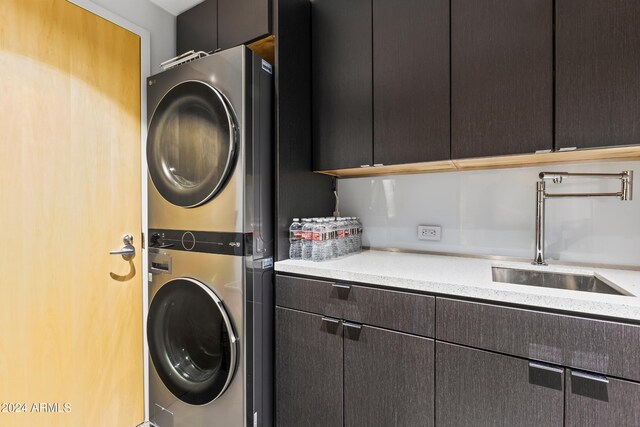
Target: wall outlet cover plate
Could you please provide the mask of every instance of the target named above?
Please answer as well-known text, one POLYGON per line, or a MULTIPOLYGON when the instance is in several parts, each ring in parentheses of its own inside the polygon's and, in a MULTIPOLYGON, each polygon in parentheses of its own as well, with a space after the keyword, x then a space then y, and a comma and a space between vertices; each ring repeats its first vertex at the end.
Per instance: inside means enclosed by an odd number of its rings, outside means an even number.
POLYGON ((440 241, 441 239, 441 226, 423 225, 419 225, 417 234, 419 240, 440 241))

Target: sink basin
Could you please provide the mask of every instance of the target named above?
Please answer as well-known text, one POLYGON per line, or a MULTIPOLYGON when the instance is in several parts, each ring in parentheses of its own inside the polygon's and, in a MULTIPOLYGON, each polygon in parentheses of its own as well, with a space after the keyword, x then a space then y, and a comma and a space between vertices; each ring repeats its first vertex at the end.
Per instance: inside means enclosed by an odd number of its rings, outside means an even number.
POLYGON ((604 281, 596 275, 589 275, 571 274, 529 270, 500 267, 492 267, 492 277, 494 282, 500 282, 521 285, 563 289, 588 292, 617 295, 631 296, 633 295, 604 281))

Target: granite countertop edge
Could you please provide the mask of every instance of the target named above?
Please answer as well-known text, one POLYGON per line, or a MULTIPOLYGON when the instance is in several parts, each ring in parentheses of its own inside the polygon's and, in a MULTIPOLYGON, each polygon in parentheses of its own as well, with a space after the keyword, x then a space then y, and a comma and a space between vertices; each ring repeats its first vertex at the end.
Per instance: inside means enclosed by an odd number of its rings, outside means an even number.
POLYGON ((335 260, 320 262, 293 260, 277 261, 274 267, 276 273, 283 273, 381 286, 391 289, 435 294, 441 297, 460 297, 521 306, 573 313, 577 315, 604 317, 615 320, 640 322, 640 271, 579 267, 560 265, 540 267, 521 262, 447 256, 368 250, 335 260), (596 274, 633 295, 623 296, 493 282, 490 271, 493 266, 544 270, 563 273, 596 274))

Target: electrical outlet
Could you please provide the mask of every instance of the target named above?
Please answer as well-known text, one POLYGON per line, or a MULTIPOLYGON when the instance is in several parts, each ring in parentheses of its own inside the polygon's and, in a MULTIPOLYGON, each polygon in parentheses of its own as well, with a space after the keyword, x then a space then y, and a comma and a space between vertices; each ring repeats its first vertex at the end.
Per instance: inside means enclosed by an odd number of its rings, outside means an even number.
POLYGON ((420 240, 441 241, 441 226, 436 226, 418 225, 418 239, 420 240))

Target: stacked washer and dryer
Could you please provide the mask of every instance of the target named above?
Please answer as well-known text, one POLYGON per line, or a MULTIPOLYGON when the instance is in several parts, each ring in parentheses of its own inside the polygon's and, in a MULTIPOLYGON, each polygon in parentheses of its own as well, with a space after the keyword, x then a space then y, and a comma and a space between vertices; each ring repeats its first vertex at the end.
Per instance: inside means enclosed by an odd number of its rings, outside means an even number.
POLYGON ((160 427, 267 426, 272 425, 273 249, 273 183, 272 84, 271 66, 245 47, 240 46, 177 66, 148 78, 148 109, 150 116, 147 142, 149 218, 149 309, 146 327, 150 358, 149 369, 149 422, 160 427))

